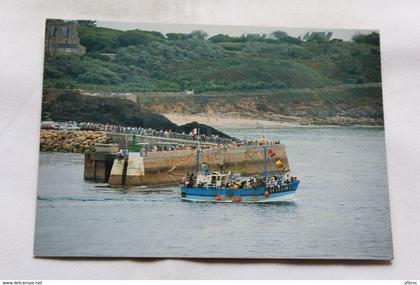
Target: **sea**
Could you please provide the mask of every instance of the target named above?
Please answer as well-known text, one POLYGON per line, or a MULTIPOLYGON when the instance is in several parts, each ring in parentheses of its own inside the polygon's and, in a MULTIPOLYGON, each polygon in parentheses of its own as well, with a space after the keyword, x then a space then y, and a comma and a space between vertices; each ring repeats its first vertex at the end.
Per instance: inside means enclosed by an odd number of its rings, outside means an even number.
POLYGON ((34 254, 38 256, 99 257, 197 258, 302 259, 360 259, 383 260, 392 259, 393 253, 387 180, 384 128, 344 127, 306 127, 302 128, 252 129, 223 129, 224 132, 232 136, 249 139, 265 137, 280 140, 286 147, 291 170, 301 181, 295 201, 284 203, 262 204, 189 202, 182 200, 178 187, 154 188, 135 188, 113 189, 83 180, 84 154, 41 152, 39 160, 39 177, 34 254))

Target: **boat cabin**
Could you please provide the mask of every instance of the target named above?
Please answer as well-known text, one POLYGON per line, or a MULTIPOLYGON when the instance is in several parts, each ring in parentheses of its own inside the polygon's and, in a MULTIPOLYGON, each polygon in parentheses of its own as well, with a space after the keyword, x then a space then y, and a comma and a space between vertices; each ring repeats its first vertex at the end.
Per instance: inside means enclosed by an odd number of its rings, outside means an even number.
POLYGON ((230 172, 226 174, 223 174, 219 172, 213 172, 207 175, 201 174, 200 173, 197 177, 197 186, 202 187, 221 187, 225 185, 229 182, 230 176, 230 172))

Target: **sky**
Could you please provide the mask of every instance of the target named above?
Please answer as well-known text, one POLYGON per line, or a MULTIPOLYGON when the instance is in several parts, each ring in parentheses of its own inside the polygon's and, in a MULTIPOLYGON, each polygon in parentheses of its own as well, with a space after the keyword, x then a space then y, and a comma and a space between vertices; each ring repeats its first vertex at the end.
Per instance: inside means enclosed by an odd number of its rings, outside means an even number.
POLYGON ((258 34, 262 33, 269 34, 274 31, 280 30, 285 32, 292 36, 297 37, 311 31, 328 31, 333 32, 332 38, 337 38, 349 41, 356 34, 368 34, 377 30, 361 30, 339 29, 324 29, 302 28, 292 28, 270 27, 231 26, 211 25, 181 24, 168 24, 146 23, 113 22, 103 21, 97 21, 97 26, 111 28, 119 30, 127 30, 138 29, 148 31, 157 31, 163 34, 170 33, 189 33, 195 30, 201 30, 206 32, 210 37, 217 34, 227 34, 230 36, 239 36, 243 34, 253 33, 258 34))

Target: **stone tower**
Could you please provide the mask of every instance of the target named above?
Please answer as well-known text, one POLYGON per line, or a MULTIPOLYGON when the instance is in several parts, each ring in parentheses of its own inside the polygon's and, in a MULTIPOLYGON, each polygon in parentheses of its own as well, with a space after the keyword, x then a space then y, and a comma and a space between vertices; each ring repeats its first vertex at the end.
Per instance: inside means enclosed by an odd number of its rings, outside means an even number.
POLYGON ((52 21, 48 20, 46 26, 45 46, 45 50, 49 55, 62 54, 72 53, 73 54, 82 55, 86 52, 86 48, 80 45, 80 41, 77 33, 76 26, 76 22, 52 21))

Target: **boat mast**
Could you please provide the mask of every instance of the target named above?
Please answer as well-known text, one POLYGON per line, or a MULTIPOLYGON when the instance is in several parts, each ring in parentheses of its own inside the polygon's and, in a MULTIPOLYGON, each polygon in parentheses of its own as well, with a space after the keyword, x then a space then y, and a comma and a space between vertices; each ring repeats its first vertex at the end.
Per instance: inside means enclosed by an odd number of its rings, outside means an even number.
POLYGON ((200 151, 200 141, 199 136, 200 130, 201 129, 197 128, 197 134, 198 142, 197 146, 196 161, 196 177, 198 176, 199 168, 200 151))
POLYGON ((264 143, 264 178, 268 177, 267 176, 267 145, 265 141, 264 143))
POLYGON ((263 124, 264 136, 264 178, 267 178, 267 148, 266 131, 264 126, 263 124))

